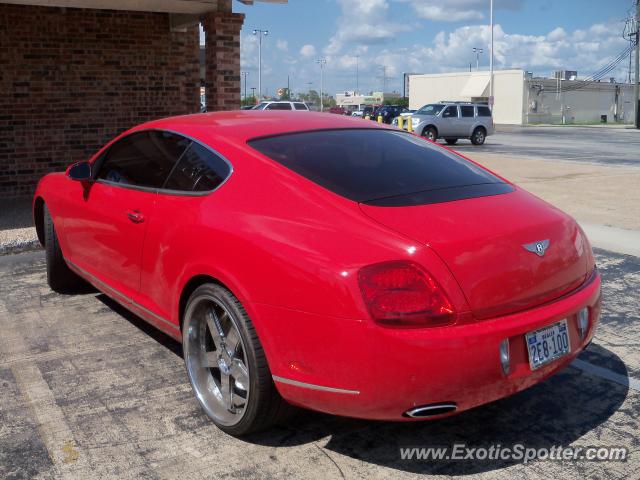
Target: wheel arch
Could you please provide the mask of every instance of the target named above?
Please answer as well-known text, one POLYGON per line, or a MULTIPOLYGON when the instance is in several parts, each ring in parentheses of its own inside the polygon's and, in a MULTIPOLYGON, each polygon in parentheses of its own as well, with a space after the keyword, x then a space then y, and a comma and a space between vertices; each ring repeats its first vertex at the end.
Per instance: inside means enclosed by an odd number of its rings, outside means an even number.
POLYGON ((233 293, 233 291, 226 285, 218 279, 208 274, 198 274, 193 276, 186 282, 181 291, 178 304, 178 315, 180 330, 182 327, 187 303, 190 297, 196 289, 205 284, 212 283, 225 288, 233 293))
POLYGON ((436 134, 436 138, 438 137, 439 131, 436 125, 434 124, 428 124, 424 126, 420 134, 420 136, 424 136, 425 132, 428 128, 432 128, 435 130, 436 134))

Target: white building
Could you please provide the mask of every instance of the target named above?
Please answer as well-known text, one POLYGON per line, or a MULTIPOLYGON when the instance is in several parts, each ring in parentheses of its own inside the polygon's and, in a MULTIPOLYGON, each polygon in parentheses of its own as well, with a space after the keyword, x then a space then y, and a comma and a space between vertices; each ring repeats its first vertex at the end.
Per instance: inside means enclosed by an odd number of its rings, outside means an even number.
MULTIPOLYGON (((519 125, 535 123, 593 123, 603 121, 605 115, 607 122, 633 123, 633 85, 607 82, 583 82, 573 76, 571 80, 533 77, 522 70, 502 70, 494 72, 494 120, 496 124, 512 124, 519 125)), ((489 96, 489 72, 454 72, 456 73, 415 75, 410 76, 410 108, 417 109, 426 104, 446 100, 488 102, 489 96)))

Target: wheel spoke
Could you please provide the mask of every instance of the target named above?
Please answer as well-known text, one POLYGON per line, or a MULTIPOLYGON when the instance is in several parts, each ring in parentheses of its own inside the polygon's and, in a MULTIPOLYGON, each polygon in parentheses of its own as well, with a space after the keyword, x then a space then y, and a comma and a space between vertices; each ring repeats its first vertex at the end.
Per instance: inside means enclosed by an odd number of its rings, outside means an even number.
POLYGON ((218 357, 216 352, 205 352, 204 357, 204 367, 211 368, 218 367, 218 357))
POLYGON ((227 353, 229 356, 229 360, 231 360, 236 356, 240 342, 240 337, 239 333, 235 327, 231 323, 230 329, 226 336, 225 341, 225 345, 227 353))
POLYGON ((249 378, 248 371, 246 367, 242 361, 238 359, 234 359, 230 369, 231 376, 233 377, 236 383, 236 387, 242 390, 246 391, 248 390, 249 378))
POLYGON ((233 405, 233 394, 232 385, 230 380, 230 376, 221 372, 220 383, 220 388, 221 398, 224 405, 228 410, 231 410, 233 405))
POLYGON ((216 348, 216 350, 221 351, 223 342, 224 334, 222 330, 219 319, 213 308, 210 308, 206 314, 206 320, 209 332, 216 348))

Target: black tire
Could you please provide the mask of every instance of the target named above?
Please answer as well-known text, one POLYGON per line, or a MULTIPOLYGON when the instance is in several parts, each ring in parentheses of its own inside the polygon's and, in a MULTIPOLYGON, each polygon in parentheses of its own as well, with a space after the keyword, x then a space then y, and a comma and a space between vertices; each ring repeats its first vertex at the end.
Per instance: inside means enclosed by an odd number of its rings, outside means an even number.
POLYGON ((63 256, 59 243, 53 220, 46 204, 43 206, 45 250, 46 264, 47 282, 51 289, 60 293, 69 293, 87 285, 80 277, 70 270, 63 256))
POLYGON ((283 399, 278 392, 274 383, 263 348, 251 320, 240 302, 230 291, 219 285, 211 283, 202 285, 193 292, 186 305, 183 327, 183 349, 188 376, 195 394, 204 411, 221 430, 233 436, 242 436, 264 430, 288 420, 298 410, 283 399), (203 388, 193 371, 193 361, 197 353, 194 349, 194 340, 197 334, 192 333, 198 326, 198 305, 207 300, 211 300, 225 309, 230 315, 241 337, 242 355, 247 367, 249 380, 249 393, 241 416, 237 423, 230 425, 219 422, 203 402, 207 401, 206 396, 197 394, 197 388, 203 388))
POLYGON ((436 128, 432 126, 431 126, 424 128, 422 135, 424 137, 431 141, 435 142, 438 138, 438 134, 436 128))
POLYGON ((486 137, 486 130, 482 127, 477 127, 474 131, 471 137, 471 141, 473 145, 482 145, 485 143, 486 137))
POLYGON ((458 139, 447 139, 445 140, 448 145, 455 145, 458 141, 458 139))

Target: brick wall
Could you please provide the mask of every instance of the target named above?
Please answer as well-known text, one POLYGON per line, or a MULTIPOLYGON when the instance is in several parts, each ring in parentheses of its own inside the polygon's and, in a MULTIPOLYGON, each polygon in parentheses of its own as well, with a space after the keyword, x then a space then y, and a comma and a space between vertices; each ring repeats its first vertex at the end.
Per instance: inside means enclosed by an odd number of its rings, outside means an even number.
POLYGON ((206 15, 203 20, 206 48, 205 55, 206 101, 208 111, 239 109, 241 99, 240 86, 240 32, 245 18, 243 14, 232 13, 228 12, 213 12, 206 15))
POLYGON ((51 171, 61 170, 71 163, 85 159, 111 138, 129 127, 154 118, 197 112, 199 108, 199 36, 197 26, 191 27, 185 32, 170 32, 168 14, 9 5, 0 3, 0 198, 32 194, 39 177, 51 171))

